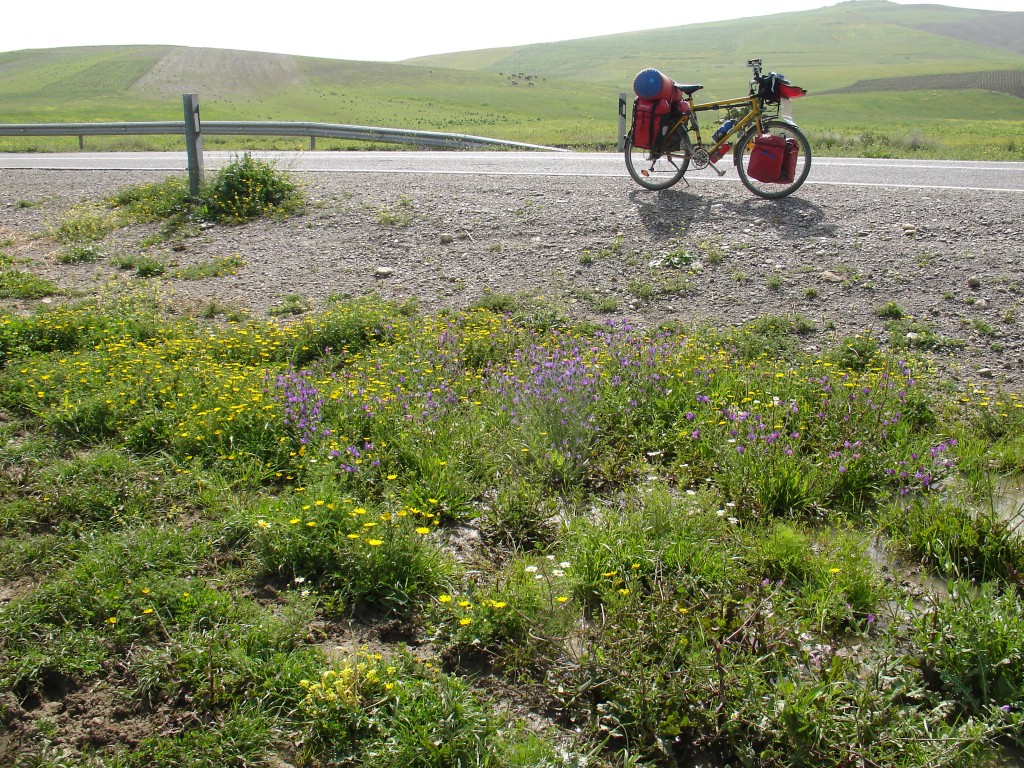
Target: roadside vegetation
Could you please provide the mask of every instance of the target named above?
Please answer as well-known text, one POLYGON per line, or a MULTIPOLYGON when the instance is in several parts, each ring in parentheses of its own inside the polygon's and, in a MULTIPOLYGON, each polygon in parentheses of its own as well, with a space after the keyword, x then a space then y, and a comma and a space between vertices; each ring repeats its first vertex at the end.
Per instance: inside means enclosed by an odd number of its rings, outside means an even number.
MULTIPOLYGON (((1005 491, 1024 470, 1024 399, 981 384, 960 392, 935 377, 913 344, 889 355, 871 335, 850 336, 812 355, 800 351, 813 322, 801 316, 765 317, 734 330, 673 326, 641 331, 620 323, 571 325, 552 304, 527 295, 490 294, 468 310, 428 316, 370 295, 318 304, 292 294, 261 320, 213 303, 190 318, 143 290, 139 294, 54 303, 32 314, 0 313, 0 763, 45 768, 152 768, 181 766, 636 768, 705 765, 991 767, 1024 744, 1024 502, 1005 491)), ((287 176, 245 155, 223 170, 195 200, 178 178, 125 190, 105 203, 78 208, 51 231, 68 259, 93 259, 107 232, 134 221, 159 222, 159 238, 181 238, 207 220, 235 223, 297 211, 303 195, 287 176)), ((19 270, 0 242, 0 288, 11 298, 49 296, 57 287, 19 270)), ((940 343, 893 301, 875 310, 903 336, 940 343)), ((197 279, 238 269, 239 259, 225 257, 172 274, 197 279)), ((141 277, 167 273, 168 264, 141 258, 123 261, 141 277)), ((400 197, 379 224, 399 227, 409 207, 400 197)), ((638 297, 687 287, 649 282, 629 287, 638 297)), ((610 258, 622 249, 619 240, 586 258, 610 258)), ((684 266, 692 256, 678 248, 665 262, 684 266)))
POLYGON ((1024 466, 1024 403, 1012 392, 948 392, 917 359, 889 357, 870 336, 852 337, 813 357, 797 351, 802 317, 772 318, 729 332, 672 327, 643 333, 621 325, 573 326, 515 296, 492 296, 483 307, 431 317, 372 298, 340 300, 290 323, 249 319, 220 323, 174 317, 157 301, 140 297, 59 305, 33 316, 0 315, 0 569, 5 600, 0 615, 0 713, 8 759, 38 766, 541 766, 814 765, 979 766, 1021 741, 1024 695, 1021 510, 997 507, 993 485, 1024 466))
POLYGON ((125 189, 109 201, 105 212, 97 212, 91 222, 89 217, 73 210, 56 232, 58 239, 73 243, 86 239, 100 239, 112 228, 126 222, 165 221, 165 232, 170 232, 205 221, 232 224, 238 224, 264 217, 285 216, 299 210, 303 203, 301 191, 289 176, 279 171, 271 164, 254 158, 248 153, 243 153, 217 172, 200 190, 197 197, 190 196, 186 177, 176 175, 168 176, 165 180, 125 189))
MULTIPOLYGON (((261 218, 285 217, 302 209, 305 200, 301 189, 287 174, 245 152, 219 170, 194 198, 190 193, 187 178, 174 174, 161 181, 127 188, 102 203, 86 202, 72 207, 48 233, 62 248, 57 258, 62 263, 96 262, 108 258, 99 243, 116 229, 136 223, 159 222, 160 231, 143 241, 143 246, 186 238, 199 232, 204 223, 239 224, 261 218)), ((52 293, 57 289, 27 274, 10 271, 0 274, 0 294, 24 298, 52 293), (40 294, 45 287, 49 292, 40 294)), ((240 257, 230 256, 172 271, 172 275, 180 279, 201 279, 235 272, 242 264, 240 257)), ((142 254, 122 254, 113 259, 115 266, 144 278, 164 275, 169 266, 161 260, 142 254)))

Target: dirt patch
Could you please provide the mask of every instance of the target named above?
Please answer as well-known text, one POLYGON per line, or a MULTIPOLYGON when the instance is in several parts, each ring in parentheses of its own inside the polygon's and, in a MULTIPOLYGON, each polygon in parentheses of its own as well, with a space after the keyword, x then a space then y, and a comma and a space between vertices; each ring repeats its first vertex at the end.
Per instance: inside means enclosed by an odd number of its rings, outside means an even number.
POLYGON ((202 93, 204 99, 209 101, 262 93, 302 83, 306 79, 294 56, 222 49, 196 48, 172 48, 142 76, 133 83, 130 90, 150 98, 158 96, 179 96, 183 93, 202 93))
POLYGON ((41 740, 50 742, 57 751, 69 749, 76 753, 101 751, 112 746, 137 746, 146 736, 179 734, 186 724, 179 721, 182 717, 191 718, 191 714, 164 710, 148 711, 140 703, 132 701, 129 689, 116 687, 107 681, 93 681, 83 688, 75 680, 56 674, 45 675, 39 686, 21 696, 14 692, 0 692, 0 764, 13 765, 29 751, 37 750, 41 740))
POLYGON ((29 577, 23 577, 8 581, 0 582, 0 608, 2 608, 19 597, 29 592, 36 584, 36 580, 29 577))

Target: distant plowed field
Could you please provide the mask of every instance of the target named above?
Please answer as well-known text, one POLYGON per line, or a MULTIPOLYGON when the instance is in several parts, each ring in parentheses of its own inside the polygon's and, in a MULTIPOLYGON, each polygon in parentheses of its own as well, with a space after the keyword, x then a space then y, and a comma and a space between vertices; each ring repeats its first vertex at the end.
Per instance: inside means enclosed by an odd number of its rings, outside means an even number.
POLYGON ((978 89, 1004 93, 1024 99, 1024 70, 997 70, 974 72, 862 80, 842 89, 823 92, 819 95, 885 91, 922 91, 935 90, 978 89))

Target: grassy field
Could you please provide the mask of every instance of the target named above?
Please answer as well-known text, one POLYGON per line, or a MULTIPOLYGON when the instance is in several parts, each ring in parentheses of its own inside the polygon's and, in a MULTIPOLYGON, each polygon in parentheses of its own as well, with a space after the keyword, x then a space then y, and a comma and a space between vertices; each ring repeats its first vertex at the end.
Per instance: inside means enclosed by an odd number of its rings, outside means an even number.
MULTIPOLYGON (((569 324, 556 307, 526 296, 491 295, 466 311, 431 316, 372 297, 333 298, 314 313, 297 296, 287 317, 259 319, 212 304, 188 317, 145 288, 131 295, 60 301, 34 314, 0 313, 0 763, 55 768, 279 766, 626 768, 703 765, 991 767, 1024 744, 1024 514, 1019 498, 999 491, 1024 469, 1024 398, 978 383, 960 392, 934 377, 925 358, 889 355, 870 334, 842 338, 811 355, 800 350, 809 319, 767 316, 736 329, 569 324)), ((239 222, 301 208, 299 193, 283 176, 245 158, 219 174, 202 202, 189 202, 182 178, 134 188, 76 210, 48 234, 61 258, 86 258, 99 237, 130 222, 161 221, 165 237, 210 220, 239 222)), ((58 290, 7 255, 0 241, 0 299, 42 299, 58 290)))
POLYGON ((200 93, 203 118, 210 120, 296 120, 379 125, 471 133, 496 132, 503 138, 517 139, 531 134, 542 122, 545 135, 567 141, 573 126, 600 117, 595 105, 614 116, 615 104, 602 103, 599 86, 546 80, 521 84, 496 74, 422 69, 409 66, 321 60, 243 52, 175 49, 160 59, 167 65, 151 78, 160 82, 125 85, 128 78, 101 80, 98 86, 88 79, 97 71, 120 70, 119 60, 138 62, 149 49, 143 48, 95 49, 61 58, 62 67, 45 65, 53 52, 25 55, 0 53, 0 66, 6 57, 22 65, 5 79, 0 89, 6 96, 5 122, 132 120, 172 120, 181 118, 181 94, 192 89, 200 93), (245 73, 261 68, 272 72, 254 92, 245 73), (207 92, 196 80, 210 77, 217 76, 207 92))
MULTIPOLYGON (((853 93, 804 98, 794 104, 794 117, 809 136, 816 155, 974 159, 1024 161, 1024 123, 1019 118, 1021 99, 982 91, 966 91, 953 95, 943 91, 875 94, 853 93)), ((544 114, 497 112, 492 104, 501 101, 490 94, 491 102, 469 110, 455 109, 440 101, 394 100, 383 104, 367 99, 350 99, 345 112, 317 113, 317 121, 386 126, 459 133, 584 150, 614 151, 617 141, 617 92, 599 93, 587 102, 580 97, 575 114, 564 114, 562 92, 546 93, 541 83, 531 104, 537 109, 548 108, 544 114)), ((84 146, 89 151, 182 150, 180 137, 125 137, 87 137, 84 146)), ((286 110, 231 108, 203 103, 203 116, 210 120, 272 119, 304 121, 314 112, 298 104, 286 110)), ((308 139, 206 136, 203 143, 207 149, 239 150, 260 149, 302 150, 309 147, 308 139)), ((78 138, 72 137, 0 137, 1 151, 37 152, 78 150, 78 138)), ((400 145, 317 139, 317 150, 400 149, 400 145)), ((129 119, 151 119, 143 104, 136 104, 129 119)), ((90 116, 78 114, 60 121, 85 121, 90 116)), ((177 119, 161 107, 159 119, 177 119)), ((47 121, 38 113, 26 117, 26 121, 47 121)))
POLYGON ((652 65, 681 82, 701 82, 713 89, 723 86, 731 88, 747 59, 761 57, 767 67, 796 77, 806 87, 816 90, 846 86, 863 79, 930 74, 959 73, 987 69, 1021 69, 1024 13, 1000 13, 862 0, 813 10, 612 35, 490 51, 451 54, 413 59, 409 63, 498 72, 523 72, 578 81, 628 86, 637 70, 652 65))
MULTIPOLYGON (((898 5, 871 0, 810 11, 497 50, 464 52, 397 63, 339 61, 235 51, 144 46, 0 52, 0 90, 5 122, 180 120, 182 92, 198 92, 206 120, 288 120, 375 125, 461 133, 587 150, 614 149, 618 141, 617 110, 619 92, 631 92, 632 77, 641 69, 655 66, 681 82, 702 82, 708 99, 743 95, 747 86, 746 60, 754 55, 812 93, 796 105, 796 117, 822 153, 1024 160, 1022 102, 1017 91, 1023 66, 1024 14, 898 5), (977 84, 1005 91, 958 87, 941 90, 943 77, 956 84, 975 71, 995 73, 977 84)), ((89 149, 180 149, 177 138, 89 138, 89 149)), ((47 151, 77 148, 77 139, 0 138, 0 151, 47 151)), ((210 148, 303 148, 303 140, 208 138, 210 148)), ((365 148, 365 144, 320 141, 323 149, 365 148)))

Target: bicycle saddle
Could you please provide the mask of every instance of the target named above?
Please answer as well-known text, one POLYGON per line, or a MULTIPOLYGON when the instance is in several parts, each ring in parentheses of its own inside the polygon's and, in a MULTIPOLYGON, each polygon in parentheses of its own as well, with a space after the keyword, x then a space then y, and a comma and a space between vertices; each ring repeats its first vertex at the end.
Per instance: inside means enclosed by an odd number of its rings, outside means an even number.
POLYGON ((692 96, 696 92, 702 89, 704 85, 698 84, 685 84, 674 83, 676 88, 688 96, 692 96))

